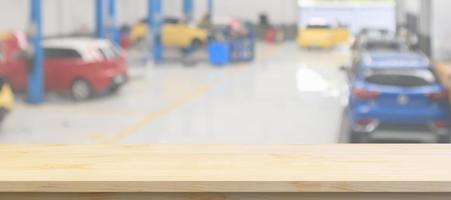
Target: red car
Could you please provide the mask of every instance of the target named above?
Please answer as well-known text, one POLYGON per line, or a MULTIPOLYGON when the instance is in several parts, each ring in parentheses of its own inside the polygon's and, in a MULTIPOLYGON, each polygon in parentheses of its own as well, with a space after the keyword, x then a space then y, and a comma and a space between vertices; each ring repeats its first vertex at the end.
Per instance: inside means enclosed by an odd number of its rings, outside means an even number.
MULTIPOLYGON (((109 92, 116 92, 127 81, 127 66, 126 61, 120 50, 107 40, 86 38, 66 38, 64 39, 57 39, 45 40, 43 44, 45 55, 44 67, 45 85, 46 91, 69 92, 75 100, 84 100, 89 98, 98 93, 109 92)), ((19 37, 14 36, 0 42, 0 76, 9 82, 15 91, 25 91, 27 88, 27 75, 30 68, 26 59, 21 59, 22 50, 19 37)))

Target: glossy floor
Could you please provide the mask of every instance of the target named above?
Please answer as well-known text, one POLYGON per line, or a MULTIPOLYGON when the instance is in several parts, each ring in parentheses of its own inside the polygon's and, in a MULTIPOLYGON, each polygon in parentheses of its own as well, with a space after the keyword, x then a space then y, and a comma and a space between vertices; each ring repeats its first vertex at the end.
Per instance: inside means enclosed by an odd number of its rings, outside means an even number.
POLYGON ((14 111, 4 123, 0 135, 0 143, 79 144, 114 143, 130 143, 245 144, 317 144, 336 143, 339 139, 339 131, 344 103, 343 92, 345 88, 345 77, 338 67, 349 62, 349 51, 342 49, 327 51, 301 51, 293 44, 274 46, 260 44, 258 48, 257 59, 253 64, 242 64, 223 67, 211 67, 207 63, 188 68, 177 64, 165 64, 161 66, 132 66, 132 80, 118 95, 101 97, 88 102, 74 103, 67 99, 49 95, 45 104, 35 106, 19 103, 14 111))

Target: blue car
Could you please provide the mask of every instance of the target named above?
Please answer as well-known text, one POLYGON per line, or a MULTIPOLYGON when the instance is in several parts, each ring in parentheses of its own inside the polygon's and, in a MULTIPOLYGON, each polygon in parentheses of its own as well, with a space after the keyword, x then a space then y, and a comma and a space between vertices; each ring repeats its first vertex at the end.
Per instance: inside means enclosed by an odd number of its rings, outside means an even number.
POLYGON ((400 132, 405 136, 418 133, 427 134, 435 139, 440 143, 450 143, 450 135, 448 130, 449 120, 449 113, 448 92, 439 81, 433 70, 431 63, 427 57, 422 53, 406 51, 380 51, 378 52, 368 52, 362 55, 352 68, 348 70, 350 85, 349 105, 346 114, 349 120, 350 136, 351 143, 358 143, 369 142, 372 137, 379 132, 391 133, 390 131, 400 132))

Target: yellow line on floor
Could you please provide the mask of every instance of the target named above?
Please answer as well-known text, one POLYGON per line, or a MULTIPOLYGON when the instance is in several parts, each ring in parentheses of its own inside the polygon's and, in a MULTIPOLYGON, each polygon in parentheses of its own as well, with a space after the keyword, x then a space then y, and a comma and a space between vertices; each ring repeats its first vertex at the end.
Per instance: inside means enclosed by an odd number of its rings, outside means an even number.
MULTIPOLYGON (((162 109, 156 112, 152 112, 147 114, 144 118, 112 135, 111 137, 105 134, 96 132, 88 134, 88 138, 95 141, 106 144, 116 144, 123 140, 129 136, 134 134, 149 125, 153 122, 161 118, 174 112, 178 109, 189 103, 191 101, 204 95, 208 93, 211 88, 219 83, 228 79, 247 68, 249 68, 245 66, 234 66, 222 76, 215 79, 209 83, 200 85, 184 95, 179 97, 162 109)), ((269 48, 265 48, 263 52, 259 56, 266 58, 271 54, 273 54, 275 48, 271 45, 269 48)))
POLYGON ((119 117, 128 116, 141 116, 143 113, 128 111, 108 110, 94 109, 90 108, 86 108, 82 106, 76 105, 67 104, 67 105, 29 105, 20 103, 15 105, 15 107, 19 109, 42 110, 40 111, 62 112, 72 113, 85 114, 92 115, 121 116, 119 117))
POLYGON ((215 85, 227 79, 246 68, 247 67, 234 67, 224 75, 207 84, 203 84, 196 87, 192 90, 176 99, 165 107, 159 111, 155 112, 148 113, 145 117, 125 128, 116 133, 111 137, 101 133, 91 133, 87 135, 91 139, 102 143, 111 144, 119 143, 120 141, 133 134, 137 132, 141 129, 147 126, 153 122, 175 111, 188 103, 193 100, 204 95, 215 85))

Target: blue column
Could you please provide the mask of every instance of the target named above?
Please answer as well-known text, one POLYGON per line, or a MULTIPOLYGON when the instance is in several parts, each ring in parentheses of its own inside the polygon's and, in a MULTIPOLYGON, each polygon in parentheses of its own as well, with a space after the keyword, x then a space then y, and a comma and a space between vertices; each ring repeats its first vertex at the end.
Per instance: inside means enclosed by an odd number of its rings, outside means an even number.
POLYGON ((183 13, 185 17, 185 19, 187 22, 191 22, 193 19, 193 11, 194 9, 193 4, 193 0, 183 0, 183 13))
POLYGON ((42 45, 42 4, 41 0, 30 0, 31 10, 31 23, 30 32, 31 42, 33 46, 33 54, 34 52, 33 62, 29 63, 33 65, 29 72, 28 83, 28 95, 27 102, 35 104, 42 103, 44 100, 44 78, 43 67, 44 55, 42 45))
POLYGON ((148 21, 148 25, 150 29, 149 33, 151 37, 151 50, 153 54, 153 58, 155 63, 161 63, 163 60, 163 52, 164 50, 162 40, 162 28, 163 24, 162 5, 162 0, 148 0, 148 10, 149 16, 148 21))
POLYGON ((207 11, 211 18, 213 14, 213 9, 214 3, 213 5, 213 0, 207 0, 207 11))
POLYGON ((117 22, 117 18, 116 0, 108 0, 109 5, 108 6, 108 21, 107 19, 108 25, 108 38, 117 45, 121 44, 120 43, 120 37, 117 22))
POLYGON ((101 38, 106 38, 105 23, 105 10, 104 8, 105 4, 104 0, 96 0, 96 9, 95 7, 96 15, 96 37, 101 38))

